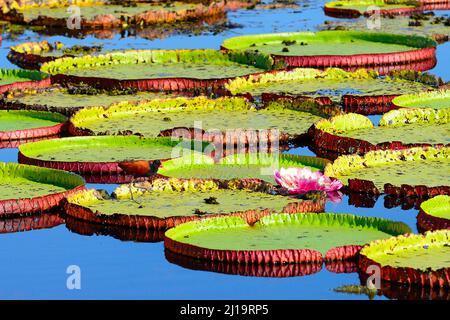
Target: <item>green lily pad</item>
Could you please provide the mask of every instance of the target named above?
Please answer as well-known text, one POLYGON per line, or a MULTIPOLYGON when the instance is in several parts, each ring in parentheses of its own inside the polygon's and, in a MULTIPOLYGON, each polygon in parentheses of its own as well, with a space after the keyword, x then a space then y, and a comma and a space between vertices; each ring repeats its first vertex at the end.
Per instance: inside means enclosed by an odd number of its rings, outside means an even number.
POLYGON ((238 217, 223 217, 191 222, 186 223, 169 230, 165 234, 166 238, 176 242, 180 246, 187 249, 182 251, 189 256, 189 247, 194 246, 205 250, 234 252, 253 251, 260 251, 263 256, 265 250, 295 250, 308 249, 320 252, 324 257, 329 250, 337 247, 351 245, 355 246, 362 245, 374 240, 387 238, 393 235, 397 235, 409 230, 405 224, 377 218, 371 218, 345 214, 320 213, 318 214, 274 214, 263 217, 251 226, 244 220, 238 217))
POLYGON ((325 4, 325 8, 342 9, 350 10, 354 10, 358 11, 361 15, 365 13, 368 9, 370 7, 376 6, 381 10, 400 9, 405 8, 409 8, 413 9, 418 7, 420 4, 419 2, 400 0, 395 1, 375 0, 351 0, 349 1, 336 1, 330 2, 325 4))
POLYGON ((429 144, 446 144, 450 143, 450 113, 445 109, 438 110, 428 109, 405 109, 393 110, 383 115, 378 126, 374 127, 370 120, 365 116, 351 113, 334 117, 329 120, 322 120, 315 125, 320 130, 342 137, 346 137, 366 141, 374 145, 385 142, 399 141, 404 144, 414 144, 418 143, 429 144))
POLYGON ((142 101, 168 98, 176 95, 156 92, 146 92, 120 91, 114 92, 101 90, 73 88, 69 89, 56 86, 43 89, 26 89, 10 91, 4 99, 5 102, 10 104, 9 107, 16 105, 21 108, 47 110, 67 114, 71 114, 82 108, 106 106, 120 102, 133 101, 142 101))
POLYGON ((61 115, 53 113, 47 112, 28 111, 12 110, 0 110, 0 132, 17 131, 15 130, 33 129, 54 126, 61 123, 65 122, 67 118, 61 115))
MULTIPOLYGON (((0 201, 12 199, 27 199, 45 196, 68 191, 84 185, 84 180, 80 177, 71 173, 58 170, 8 163, 0 163, 0 201)), ((0 210, 3 214, 3 210, 0 210)))
MULTIPOLYGON (((135 136, 105 136, 103 137, 77 137, 47 140, 25 144, 20 146, 19 150, 22 155, 35 160, 45 161, 64 162, 119 162, 135 160, 157 160, 168 159, 179 152, 181 156, 184 152, 191 153, 191 143, 187 141, 174 140, 173 142, 170 138, 143 138, 135 136)), ((200 142, 200 147, 204 146, 200 142)))
POLYGON ((241 53, 232 53, 228 54, 213 50, 131 50, 114 52, 107 54, 94 56, 74 57, 61 58, 43 65, 41 70, 52 74, 63 74, 81 77, 96 77, 123 80, 150 79, 178 78, 201 79, 218 79, 236 77, 264 71, 272 67, 273 62, 269 57, 262 55, 252 55, 241 53))
MULTIPOLYGON (((380 29, 372 31, 375 32, 382 32, 391 33, 432 37, 439 43, 447 41, 450 34, 450 29, 447 25, 447 18, 439 16, 435 17, 428 14, 415 14, 410 16, 396 16, 395 19, 390 17, 379 17, 380 21, 380 29)), ((320 29, 327 30, 343 30, 368 31, 368 19, 364 17, 347 21, 326 21, 320 29)))
POLYGON ((388 150, 371 151, 362 156, 355 155, 341 156, 325 168, 325 175, 337 178, 345 184, 348 184, 348 179, 361 179, 372 181, 379 190, 384 190, 384 185, 388 183, 399 187, 403 185, 434 187, 445 185, 447 181, 443 181, 443 174, 450 172, 450 159, 449 155, 450 148, 445 147, 443 148, 414 148, 394 151, 388 150))
POLYGON ((277 155, 257 153, 249 154, 235 154, 221 159, 218 163, 214 163, 213 159, 205 156, 196 158, 188 157, 184 157, 177 159, 173 159, 165 162, 157 173, 164 176, 187 179, 191 178, 210 179, 218 179, 223 180, 234 179, 257 178, 270 183, 275 183, 273 173, 275 169, 293 167, 307 167, 314 171, 323 170, 328 161, 324 159, 314 157, 290 155, 284 154, 277 156, 277 155))
POLYGON ((348 94, 360 96, 376 96, 396 94, 416 93, 434 88, 431 85, 420 81, 404 79, 402 77, 388 76, 381 78, 375 71, 368 71, 361 69, 355 72, 347 72, 343 70, 335 68, 331 68, 324 71, 313 69, 305 69, 299 68, 293 70, 266 74, 259 76, 251 76, 247 78, 237 78, 226 85, 227 89, 233 94, 248 93, 258 97, 264 93, 280 93, 294 95, 306 95, 314 97, 327 96, 338 102, 340 101, 342 96, 348 94))
POLYGON ((191 99, 181 98, 162 100, 156 100, 140 104, 121 103, 107 108, 93 108, 77 112, 70 121, 78 129, 87 129, 92 134, 98 135, 103 134, 116 134, 128 130, 149 137, 157 136, 161 131, 179 127, 190 128, 198 127, 197 123, 201 123, 201 129, 211 133, 240 129, 245 130, 267 130, 277 127, 281 134, 287 134, 293 136, 304 134, 311 125, 324 117, 307 112, 303 112, 300 107, 296 110, 281 106, 274 105, 258 110, 244 99, 240 98, 224 98, 213 100, 202 97, 191 99))
POLYGON ((40 72, 36 71, 19 70, 11 69, 0 69, 0 86, 11 84, 17 82, 23 82, 35 80, 41 80, 47 77, 46 76, 46 75, 40 72))
POLYGON ((442 91, 437 91, 414 94, 403 95, 395 98, 394 97, 393 104, 399 107, 416 108, 430 108, 438 110, 439 109, 448 109, 450 106, 450 90, 440 90, 442 91))
POLYGON ((450 220, 450 196, 444 195, 440 195, 426 201, 421 204, 421 208, 425 213, 434 217, 450 220))
POLYGON ((377 54, 399 52, 413 50, 420 48, 436 46, 434 41, 423 37, 398 35, 382 33, 361 32, 353 31, 321 31, 316 33, 310 32, 284 33, 241 36, 228 39, 223 42, 222 46, 228 49, 237 50, 252 50, 267 54, 274 54, 282 56, 301 56, 334 55, 377 54))
POLYGON ((393 268, 411 268, 418 271, 429 272, 438 270, 450 267, 449 255, 450 255, 450 230, 441 230, 434 232, 428 232, 424 235, 415 235, 401 236, 372 243, 361 250, 361 254, 374 261, 382 266, 389 266, 393 268))

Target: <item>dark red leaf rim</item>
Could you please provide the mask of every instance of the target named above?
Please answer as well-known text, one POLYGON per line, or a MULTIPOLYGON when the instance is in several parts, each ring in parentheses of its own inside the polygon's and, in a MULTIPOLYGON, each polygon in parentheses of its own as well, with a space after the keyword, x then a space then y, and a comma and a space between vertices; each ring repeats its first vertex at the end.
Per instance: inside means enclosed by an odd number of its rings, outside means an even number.
MULTIPOLYGON (((206 217, 190 216, 177 216, 166 218, 162 218, 151 216, 127 215, 122 214, 108 215, 103 215, 97 212, 94 212, 88 208, 78 205, 65 200, 63 206, 67 215, 77 219, 103 225, 114 226, 120 226, 137 229, 152 230, 165 230, 186 222, 223 216, 225 214, 213 214, 206 217)), ((319 198, 294 202, 286 206, 283 210, 286 213, 290 213, 309 212, 314 213, 323 212, 325 207, 326 198, 324 194, 320 193, 319 198)), ((262 217, 270 214, 274 211, 267 208, 263 210, 247 210, 239 212, 230 213, 226 215, 241 217, 250 223, 258 221, 262 217)), ((240 189, 250 188, 252 190, 256 190, 268 184, 258 179, 241 179, 237 187, 240 189)), ((218 183, 220 189, 228 189, 228 181, 212 180, 218 183)), ((199 182, 212 181, 201 179, 179 179, 180 181, 187 180, 199 182)), ((158 176, 157 179, 169 179, 169 178, 158 176)))
POLYGON ((448 219, 433 216, 428 214, 422 209, 421 208, 417 217, 417 226, 420 231, 421 232, 432 231, 444 229, 450 229, 450 220, 448 219))
POLYGON ((39 80, 32 80, 28 81, 16 82, 11 84, 1 85, 0 88, 0 94, 2 94, 8 91, 15 90, 15 89, 32 88, 44 88, 50 86, 51 82, 51 78, 45 78, 47 79, 39 80))
POLYGON ((12 131, 0 131, 0 141, 4 142, 5 141, 9 141, 32 140, 36 138, 52 137, 62 135, 66 130, 68 122, 64 122, 56 125, 45 127, 29 129, 25 129, 12 131))

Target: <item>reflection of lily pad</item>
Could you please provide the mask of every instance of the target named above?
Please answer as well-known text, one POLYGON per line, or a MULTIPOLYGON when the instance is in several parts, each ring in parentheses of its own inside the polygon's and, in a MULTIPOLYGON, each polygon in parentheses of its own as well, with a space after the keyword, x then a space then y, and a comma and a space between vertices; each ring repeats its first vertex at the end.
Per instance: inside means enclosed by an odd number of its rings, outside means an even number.
POLYGON ((11 69, 0 69, 0 93, 13 89, 18 88, 29 86, 33 81, 37 81, 41 80, 46 81, 50 84, 50 79, 47 79, 46 75, 40 72, 36 71, 19 70, 11 69))
POLYGON ((367 151, 381 149, 395 149, 408 147, 432 145, 448 145, 450 142, 449 138, 450 128, 450 112, 446 109, 436 110, 427 108, 421 109, 415 109, 401 108, 403 109, 393 110, 383 115, 378 126, 374 127, 370 119, 364 116, 356 114, 348 114, 336 116, 330 119, 321 120, 310 128, 309 133, 313 144, 316 148, 334 152, 338 154, 363 154, 367 151))
POLYGON ((76 45, 65 48, 63 44, 59 42, 52 44, 45 40, 38 42, 31 42, 23 43, 11 47, 7 57, 13 63, 22 68, 29 69, 34 69, 38 70, 42 64, 66 56, 78 56, 97 53, 101 51, 103 47, 97 46, 86 46, 76 45))
POLYGON ((18 90, 9 91, 3 101, 5 108, 12 109, 42 110, 47 111, 58 112, 63 114, 70 115, 78 110, 89 107, 109 106, 110 104, 128 101, 135 101, 150 100, 158 98, 166 98, 169 94, 154 92, 135 92, 134 90, 112 91, 98 90, 90 88, 77 87, 68 89, 57 86, 47 86, 49 87, 35 89, 29 88, 18 90))
POLYGON ((105 225, 120 225, 128 227, 148 229, 162 229, 169 228, 184 222, 209 217, 226 214, 233 214, 252 221, 272 212, 284 212, 288 213, 305 212, 319 212, 324 206, 324 197, 311 195, 303 200, 274 194, 274 188, 264 183, 250 180, 233 180, 219 183, 212 180, 185 180, 158 178, 150 181, 121 186, 115 190, 111 199, 94 190, 81 193, 69 198, 65 206, 66 213, 75 218, 105 225))
POLYGON ((40 213, 57 207, 62 199, 73 192, 84 189, 84 180, 80 177, 73 174, 62 171, 15 164, 0 163, 0 216, 10 216, 40 213))
MULTIPOLYGON (((22 145, 19 148, 19 162, 28 164, 65 170, 79 173, 85 175, 95 175, 112 176, 125 174, 120 167, 121 163, 140 160, 147 161, 151 169, 153 163, 155 172, 159 165, 159 161, 172 158, 175 152, 179 152, 180 156, 185 152, 191 153, 191 147, 195 147, 191 142, 178 140, 172 140, 169 138, 143 138, 135 136, 123 136, 119 137, 107 136, 102 137, 81 137, 57 139, 35 142, 22 145)), ((203 148, 202 143, 198 147, 203 148)))
POLYGON ((403 95, 398 97, 393 100, 393 104, 397 107, 418 108, 430 108, 438 110, 439 109, 448 109, 450 106, 450 90, 443 90, 437 91, 423 93, 411 94, 403 95))
POLYGON ((411 235, 400 236, 373 242, 361 250, 359 263, 360 269, 364 272, 370 266, 379 266, 381 269, 380 275, 382 279, 393 282, 405 284, 411 284, 429 287, 449 287, 450 283, 449 279, 450 265, 448 258, 450 254, 450 230, 439 230, 441 231, 429 232, 424 235, 411 235))
POLYGON ((94 108, 79 111, 71 120, 71 133, 75 135, 87 135, 120 134, 120 132, 130 131, 149 137, 155 137, 163 131, 165 135, 178 134, 188 134, 189 130, 197 127, 202 135, 201 140, 218 142, 221 138, 225 144, 230 139, 237 138, 236 143, 248 144, 257 143, 261 141, 271 141, 277 137, 282 142, 294 140, 304 134, 311 125, 323 117, 307 112, 316 102, 307 100, 295 106, 286 106, 274 105, 258 110, 244 99, 240 98, 224 98, 213 100, 202 97, 191 99, 181 98, 161 100, 156 100, 139 104, 122 103, 106 108, 94 108), (174 128, 180 130, 172 132, 174 128))
MULTIPOLYGON (((82 8, 79 13, 81 17, 80 22, 81 29, 98 29, 117 28, 131 26, 139 26, 152 25, 160 23, 175 23, 183 21, 196 20, 204 19, 211 16, 222 15, 228 10, 246 7, 253 5, 252 1, 245 2, 239 1, 213 2, 205 5, 201 4, 177 2, 168 2, 161 3, 149 1, 148 3, 136 2, 131 5, 117 1, 114 3, 104 0, 96 0, 92 1, 84 1, 75 3, 82 8)), ((69 9, 73 2, 71 1, 62 1, 55 5, 50 5, 46 2, 21 5, 16 4, 15 9, 18 11, 12 11, 5 10, 0 16, 3 20, 9 21, 18 24, 22 24, 38 26, 45 26, 48 28, 60 28, 69 29, 68 18, 76 14, 77 10, 69 9)))
POLYGON ((417 220, 418 224, 418 228, 423 231, 445 229, 450 229, 450 196, 446 195, 440 195, 433 198, 422 203, 420 207, 420 211, 417 220))
POLYGON ((370 218, 344 214, 320 213, 315 215, 307 214, 275 214, 263 217, 250 226, 245 220, 239 217, 225 217, 189 222, 168 230, 165 235, 165 248, 176 253, 207 260, 247 263, 269 263, 279 264, 288 263, 319 262, 323 260, 337 260, 350 259, 356 256, 362 245, 376 239, 383 239, 393 235, 398 235, 410 231, 405 224, 377 218, 370 218))
POLYGON ((225 180, 230 179, 260 179, 270 183, 275 183, 273 173, 275 169, 293 167, 309 167, 312 171, 322 170, 330 162, 324 159, 314 157, 283 154, 277 155, 258 153, 252 153, 248 154, 235 154, 221 159, 218 163, 214 163, 213 159, 206 157, 194 159, 187 157, 172 160, 165 162, 157 173, 164 176, 187 179, 192 178, 225 180))
POLYGON ((221 47, 231 50, 250 50, 272 55, 276 62, 282 61, 292 67, 313 67, 317 68, 334 67, 353 69, 361 67, 378 70, 384 73, 390 68, 379 68, 395 65, 395 69, 413 69, 418 71, 430 69, 435 65, 435 48, 436 44, 432 39, 418 36, 410 36, 381 33, 349 31, 323 31, 315 33, 307 32, 253 35, 235 37, 225 40, 221 47), (415 67, 411 68, 411 65, 417 62, 422 62, 430 60, 430 66, 415 67))
POLYGON ((381 150, 368 152, 363 156, 355 155, 341 156, 325 168, 325 175, 337 178, 343 182, 351 191, 372 193, 376 194, 383 191, 388 194, 392 194, 398 196, 416 196, 423 197, 432 196, 440 194, 450 194, 450 188, 447 181, 443 178, 443 174, 450 172, 449 147, 435 148, 427 147, 429 148, 415 148, 400 150, 381 150))
POLYGON ((0 110, 0 141, 24 140, 29 139, 54 136, 61 134, 64 128, 67 118, 61 115, 54 113, 46 112, 11 110, 0 110))
POLYGON ((234 94, 244 94, 249 93, 253 96, 258 97, 264 94, 293 95, 305 95, 313 97, 328 97, 336 102, 340 102, 347 113, 358 107, 356 113, 373 113, 372 110, 385 112, 390 110, 391 106, 390 99, 397 95, 419 92, 435 88, 441 83, 435 76, 411 72, 397 72, 381 78, 376 72, 362 69, 355 72, 347 72, 340 69, 330 68, 325 71, 298 68, 290 71, 283 71, 275 73, 270 73, 244 78, 237 78, 225 86, 234 94))
POLYGON ((172 91, 221 86, 230 79, 235 77, 258 73, 272 68, 273 62, 271 58, 262 54, 241 52, 229 53, 206 49, 204 50, 141 50, 117 51, 102 55, 58 59, 43 65, 41 70, 56 75, 55 80, 64 83, 85 83, 96 87, 109 88, 119 88, 132 87, 142 91, 159 90, 172 91))
POLYGON ((0 219, 0 234, 6 234, 18 232, 22 232, 43 229, 49 229, 65 223, 65 220, 57 214, 53 213, 43 213, 45 214, 40 214, 20 217, 3 219, 0 219))

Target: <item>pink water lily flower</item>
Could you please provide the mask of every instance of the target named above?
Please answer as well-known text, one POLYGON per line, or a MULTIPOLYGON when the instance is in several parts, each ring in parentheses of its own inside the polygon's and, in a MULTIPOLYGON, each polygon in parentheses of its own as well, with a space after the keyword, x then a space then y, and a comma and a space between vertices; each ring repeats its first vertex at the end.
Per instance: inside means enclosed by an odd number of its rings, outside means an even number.
POLYGON ((279 171, 275 169, 274 175, 276 182, 281 186, 287 189, 290 194, 302 194, 307 192, 316 190, 323 191, 330 195, 330 200, 334 202, 339 201, 340 197, 340 193, 336 192, 343 187, 342 183, 338 180, 333 180, 326 176, 321 171, 313 171, 307 167, 302 168, 281 168, 279 171))

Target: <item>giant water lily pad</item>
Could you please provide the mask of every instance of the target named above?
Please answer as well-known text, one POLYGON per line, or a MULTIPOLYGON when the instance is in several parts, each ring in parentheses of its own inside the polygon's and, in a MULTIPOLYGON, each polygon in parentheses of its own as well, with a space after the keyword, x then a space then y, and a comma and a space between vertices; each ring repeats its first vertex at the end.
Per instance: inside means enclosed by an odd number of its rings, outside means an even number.
POLYGON ((165 235, 165 248, 176 253, 207 260, 247 263, 290 263, 319 262, 323 260, 341 260, 355 257, 362 245, 371 241, 405 233, 411 230, 405 224, 377 218, 370 218, 344 214, 322 213, 318 214, 275 214, 263 217, 256 222, 250 225, 243 219, 239 217, 223 217, 186 223, 167 231, 165 235))
POLYGON ((377 72, 361 69, 355 72, 347 72, 341 69, 331 68, 324 71, 298 68, 293 70, 270 73, 242 78, 237 78, 225 86, 233 94, 250 94, 255 97, 271 94, 291 96, 304 95, 312 97, 329 97, 334 101, 342 104, 345 112, 354 111, 358 113, 369 113, 390 111, 391 106, 390 99, 397 95, 420 92, 436 88, 443 82, 433 75, 411 72, 396 72, 384 77, 380 77, 377 72))
POLYGON ((36 71, 17 70, 11 69, 0 69, 0 94, 11 89, 17 88, 24 87, 28 85, 34 81, 44 80, 48 77, 46 75, 40 72, 36 71))
POLYGON ((62 199, 73 192, 79 191, 84 189, 84 180, 80 177, 76 175, 62 171, 44 168, 22 165, 6 163, 0 163, 0 216, 10 216, 40 213, 57 207, 62 199))
POLYGON ((226 214, 231 214, 241 216, 250 221, 272 212, 284 212, 288 213, 301 212, 318 212, 324 205, 324 198, 319 194, 306 196, 303 200, 276 194, 273 187, 261 182, 249 180, 233 180, 222 182, 194 179, 188 180, 157 178, 149 181, 120 186, 115 191, 112 198, 93 189, 70 197, 65 205, 66 213, 72 217, 106 225, 120 225, 137 228, 152 229, 162 229, 169 228, 184 222, 192 220, 226 214))
POLYGON ((293 167, 307 167, 314 171, 323 170, 325 166, 330 162, 327 160, 315 157, 291 155, 285 154, 279 155, 264 153, 252 153, 244 154, 236 154, 222 158, 218 163, 214 163, 213 159, 205 156, 194 159, 191 157, 183 157, 165 162, 159 170, 157 174, 170 177, 189 179, 189 178, 212 179, 218 179, 222 180, 233 179, 248 179, 246 178, 260 179, 270 183, 275 183, 273 173, 275 169, 293 167))
POLYGON ((448 259, 450 252, 450 230, 439 230, 441 231, 428 232, 424 235, 407 235, 376 241, 361 250, 359 264, 361 271, 366 272, 367 268, 374 265, 381 267, 380 275, 382 279, 393 282, 405 284, 411 284, 429 287, 450 287, 450 263, 448 259))
POLYGON ((417 108, 430 108, 438 110, 439 109, 448 109, 450 106, 450 90, 442 90, 436 91, 423 93, 409 94, 403 95, 396 98, 392 101, 396 107, 417 108))
POLYGON ((417 220, 419 229, 427 231, 429 230, 450 229, 450 196, 446 195, 441 195, 433 198, 424 202, 420 206, 420 211, 417 220))
POLYGON ((13 63, 22 68, 39 70, 42 64, 46 62, 52 61, 65 56, 78 56, 98 53, 102 51, 102 46, 90 46, 74 45, 66 48, 62 42, 56 42, 52 44, 45 40, 38 42, 27 42, 11 47, 7 57, 13 63))
POLYGON ((273 60, 266 55, 255 53, 238 52, 232 53, 224 53, 219 51, 204 49, 206 50, 140 50, 120 51, 102 55, 78 57, 67 57, 43 64, 41 71, 59 75, 54 79, 61 82, 85 83, 99 87, 109 88, 114 87, 134 87, 140 90, 183 90, 197 88, 204 88, 209 86, 216 87, 235 77, 258 73, 272 68, 273 60))
POLYGON ((236 1, 212 2, 209 4, 201 4, 181 2, 136 2, 131 5, 117 1, 114 2, 105 0, 94 0, 90 1, 66 1, 50 4, 46 2, 18 4, 16 2, 13 7, 16 11, 6 9, 5 6, 1 15, 2 19, 15 23, 20 24, 43 26, 50 28, 70 28, 67 19, 77 13, 78 11, 68 10, 69 6, 74 4, 81 7, 80 13, 80 26, 84 29, 107 28, 115 28, 119 27, 151 25, 162 23, 174 23, 182 21, 197 20, 204 19, 211 16, 222 15, 229 9, 235 9, 252 5, 252 1, 236 1))
POLYGON ((381 0, 348 0, 346 1, 334 1, 325 4, 324 8, 325 14, 333 17, 352 18, 358 17, 362 15, 372 15, 377 9, 380 15, 398 15, 412 13, 420 11, 421 3, 420 1, 402 0, 395 0, 391 1, 381 0))
POLYGON ((450 114, 447 109, 436 110, 428 108, 416 108, 412 109, 406 108, 393 110, 383 115, 378 126, 374 126, 369 118, 362 115, 354 114, 348 114, 336 116, 330 119, 322 120, 312 126, 309 131, 312 141, 313 147, 340 154, 363 154, 368 151, 379 149, 395 149, 401 146, 406 147, 429 145, 448 145, 450 142, 449 136, 450 128, 450 114))
POLYGON ((67 118, 59 114, 46 112, 11 110, 0 110, 0 141, 24 140, 29 139, 54 136, 62 133, 67 118))
POLYGON ((159 161, 183 155, 183 151, 187 154, 194 152, 192 148, 199 146, 201 152, 204 144, 194 145, 189 141, 173 140, 169 138, 143 138, 135 136, 124 136, 120 137, 108 136, 104 137, 81 137, 57 139, 35 142, 21 145, 19 149, 19 162, 46 167, 61 169, 78 173, 89 176, 105 176, 105 180, 112 176, 127 174, 120 167, 121 163, 126 163, 138 160, 143 160, 149 166, 147 174, 155 173, 159 165, 159 161))
POLYGON ((4 108, 13 109, 42 110, 61 113, 67 115, 71 115, 77 111, 84 108, 106 106, 116 103, 130 101, 143 101, 167 98, 175 95, 173 94, 154 92, 135 92, 135 90, 131 90, 109 91, 83 87, 65 88, 56 85, 43 88, 28 88, 9 91, 3 100, 4 108))
POLYGON ((259 110, 243 98, 224 98, 213 100, 202 97, 192 99, 180 98, 161 100, 156 100, 139 104, 121 103, 105 108, 94 108, 79 111, 72 117, 70 130, 73 135, 88 134, 92 135, 119 134, 127 130, 148 137, 154 137, 166 130, 165 135, 172 135, 172 128, 178 128, 178 134, 187 134, 190 129, 197 128, 201 135, 200 139, 208 141, 215 141, 222 140, 226 142, 230 139, 237 139, 236 143, 248 144, 277 138, 282 142, 294 140, 304 134, 311 125, 325 116, 314 112, 310 113, 312 107, 318 103, 308 99, 294 106, 273 105, 259 110))
POLYGON ((250 50, 272 55, 276 62, 282 61, 293 67, 313 67, 317 68, 334 67, 352 69, 360 67, 365 67, 378 70, 384 73, 389 69, 384 67, 395 65, 395 69, 405 69, 424 70, 431 69, 435 64, 435 48, 436 44, 432 39, 418 36, 410 36, 381 33, 349 31, 321 31, 316 33, 308 32, 269 34, 241 36, 228 39, 223 42, 222 47, 229 50, 250 50), (415 62, 420 62, 420 64, 413 66, 415 62), (430 64, 423 63, 428 59, 430 64))
POLYGON ((449 147, 434 148, 428 147, 422 148, 413 148, 401 150, 381 150, 368 152, 364 156, 354 155, 341 156, 325 168, 325 174, 329 176, 337 178, 345 184, 349 190, 358 192, 375 193, 379 193, 383 191, 388 194, 399 196, 415 196, 424 197, 450 193, 450 188, 447 181, 444 178, 450 170, 449 147))

